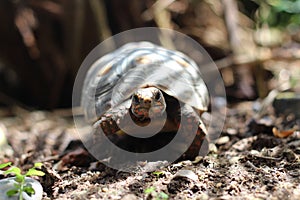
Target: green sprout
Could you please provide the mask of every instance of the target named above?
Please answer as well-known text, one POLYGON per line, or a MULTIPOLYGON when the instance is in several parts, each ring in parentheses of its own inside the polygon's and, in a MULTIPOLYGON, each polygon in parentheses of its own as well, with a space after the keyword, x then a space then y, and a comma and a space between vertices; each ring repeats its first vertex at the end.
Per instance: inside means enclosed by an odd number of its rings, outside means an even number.
POLYGON ((16 194, 19 194, 19 200, 23 200, 23 197, 22 192, 24 192, 30 196, 34 195, 35 193, 35 191, 31 184, 25 182, 25 178, 27 177, 34 176, 43 176, 46 174, 45 173, 37 169, 40 169, 42 165, 42 163, 35 163, 33 167, 31 168, 24 174, 21 173, 21 169, 17 167, 10 165, 13 163, 9 162, 8 163, 0 164, 0 170, 10 166, 10 168, 6 170, 5 169, 3 175, 13 174, 15 177, 16 184, 15 182, 14 187, 6 193, 8 197, 9 196, 10 197, 16 194))
POLYGON ((163 171, 155 171, 151 173, 157 177, 159 177, 165 174, 163 171))
POLYGON ((169 199, 169 197, 166 193, 162 192, 157 193, 159 192, 157 192, 155 187, 151 186, 153 187, 146 188, 144 191, 145 194, 150 195, 156 200, 165 200, 169 199))

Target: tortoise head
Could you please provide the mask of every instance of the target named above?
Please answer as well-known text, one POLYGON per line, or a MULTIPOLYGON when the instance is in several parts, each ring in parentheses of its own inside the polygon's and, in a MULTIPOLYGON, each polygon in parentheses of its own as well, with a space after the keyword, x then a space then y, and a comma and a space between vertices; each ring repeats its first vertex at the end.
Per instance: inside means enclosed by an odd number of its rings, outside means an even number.
POLYGON ((158 88, 154 87, 149 87, 145 88, 141 88, 135 91, 132 96, 131 111, 134 116, 141 120, 148 119, 151 117, 160 116, 163 114, 166 108, 166 103, 162 92, 158 88))

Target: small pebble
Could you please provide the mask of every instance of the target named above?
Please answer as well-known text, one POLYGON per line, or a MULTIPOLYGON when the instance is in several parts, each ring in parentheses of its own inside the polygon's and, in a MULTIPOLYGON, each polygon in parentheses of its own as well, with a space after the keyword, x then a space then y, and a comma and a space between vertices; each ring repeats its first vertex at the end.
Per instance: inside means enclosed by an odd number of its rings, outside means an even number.
POLYGON ((252 155, 259 155, 261 153, 259 151, 255 150, 251 150, 250 153, 252 155))
POLYGON ((237 134, 237 130, 233 128, 227 128, 227 130, 226 130, 229 135, 236 135, 237 134))
POLYGON ((218 151, 218 149, 216 145, 212 143, 210 143, 209 146, 209 152, 213 153, 217 153, 218 151))
POLYGON ((138 199, 136 195, 132 194, 125 194, 127 195, 123 196, 122 200, 137 200, 138 199))
POLYGON ((219 188, 222 186, 222 182, 221 184, 220 182, 216 184, 216 187, 219 188))
POLYGON ((198 180, 198 176, 192 171, 190 170, 179 170, 175 175, 175 177, 184 177, 190 179, 194 181, 197 181, 198 180))
POLYGON ((225 144, 230 141, 230 138, 227 136, 222 136, 224 137, 220 137, 217 141, 216 143, 220 145, 225 144))

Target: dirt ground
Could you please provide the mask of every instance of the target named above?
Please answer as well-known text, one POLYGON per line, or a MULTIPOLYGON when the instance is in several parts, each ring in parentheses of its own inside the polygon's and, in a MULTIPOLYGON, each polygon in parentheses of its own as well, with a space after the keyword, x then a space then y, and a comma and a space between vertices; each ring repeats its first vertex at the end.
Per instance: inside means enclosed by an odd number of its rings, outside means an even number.
POLYGON ((214 145, 210 145, 210 153, 204 157, 198 157, 192 161, 188 160, 172 164, 154 172, 146 172, 138 171, 134 173, 123 172, 108 168, 99 162, 95 162, 87 155, 81 152, 67 158, 65 149, 72 149, 71 145, 76 146, 77 133, 74 127, 71 111, 67 110, 60 110, 52 112, 36 111, 30 112, 17 107, 11 108, 1 108, 0 113, 0 132, 6 134, 9 146, 3 145, 0 157, 1 163, 10 161, 25 170, 31 167, 34 162, 40 162, 44 164, 43 170, 47 174, 40 179, 44 189, 44 199, 121 199, 125 200, 134 199, 263 199, 300 199, 300 137, 299 130, 300 120, 292 116, 275 117, 272 112, 258 119, 252 119, 254 102, 244 102, 229 106, 227 113, 227 117, 222 135, 214 145), (278 133, 293 133, 285 138, 274 137, 274 131, 278 133), (80 154, 80 159, 75 156, 80 154))

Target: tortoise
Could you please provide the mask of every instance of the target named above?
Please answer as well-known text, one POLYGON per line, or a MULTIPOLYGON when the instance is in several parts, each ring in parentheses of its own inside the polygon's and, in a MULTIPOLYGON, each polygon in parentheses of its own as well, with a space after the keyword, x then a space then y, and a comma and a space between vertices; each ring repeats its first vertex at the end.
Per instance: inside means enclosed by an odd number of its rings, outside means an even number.
MULTIPOLYGON (((207 87, 201 77, 198 66, 194 61, 184 54, 178 51, 167 49, 149 42, 133 42, 127 44, 97 60, 87 72, 84 83, 81 102, 84 109, 86 119, 93 123, 93 142, 90 146, 98 145, 103 151, 108 150, 100 145, 102 138, 100 133, 102 133, 112 142, 120 148, 127 151, 135 153, 147 153, 155 151, 162 148, 173 140, 180 130, 181 135, 178 141, 172 148, 171 152, 176 151, 182 152, 177 160, 188 159, 193 159, 198 155, 202 144, 206 137, 207 131, 200 117, 203 112, 208 110, 209 98, 207 87)), ((112 152, 106 151, 108 155, 112 152)))

